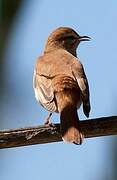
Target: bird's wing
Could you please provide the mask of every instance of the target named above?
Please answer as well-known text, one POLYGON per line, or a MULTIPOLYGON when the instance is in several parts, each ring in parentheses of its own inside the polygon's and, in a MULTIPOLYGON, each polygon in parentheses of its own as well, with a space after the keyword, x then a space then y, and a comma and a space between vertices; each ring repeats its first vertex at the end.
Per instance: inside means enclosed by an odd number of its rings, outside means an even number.
POLYGON ((89 117, 90 107, 91 109, 90 104, 90 98, 89 87, 87 78, 85 74, 85 72, 83 66, 79 60, 77 60, 73 65, 72 70, 73 74, 76 79, 78 83, 79 89, 80 87, 82 101, 83 103, 83 108, 84 114, 87 116, 85 117, 89 117))
POLYGON ((41 64, 41 57, 40 57, 37 62, 36 64, 34 73, 33 78, 33 87, 35 92, 35 96, 37 100, 38 101, 39 101, 41 105, 47 109, 48 111, 55 112, 56 110, 56 105, 54 101, 54 92, 52 86, 51 80, 50 78, 45 76, 42 74, 40 74, 40 67, 42 72, 43 66, 43 64, 41 64))

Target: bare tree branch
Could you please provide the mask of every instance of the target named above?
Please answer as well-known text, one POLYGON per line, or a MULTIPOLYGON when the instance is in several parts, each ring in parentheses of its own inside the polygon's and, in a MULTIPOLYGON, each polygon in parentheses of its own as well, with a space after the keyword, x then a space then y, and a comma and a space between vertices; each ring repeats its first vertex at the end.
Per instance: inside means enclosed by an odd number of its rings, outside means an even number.
MULTIPOLYGON (((38 144, 49 143, 53 142, 57 142, 62 141, 61 135, 60 132, 60 124, 55 124, 53 128, 53 126, 47 126, 43 125, 39 126, 26 128, 22 128, 10 130, 4 130, 0 131, 0 148, 7 148, 23 146, 38 144)), ((85 138, 98 137, 100 136, 117 135, 117 116, 113 116, 111 117, 105 117, 101 118, 93 119, 82 121, 80 121, 80 124, 81 130, 85 138)))

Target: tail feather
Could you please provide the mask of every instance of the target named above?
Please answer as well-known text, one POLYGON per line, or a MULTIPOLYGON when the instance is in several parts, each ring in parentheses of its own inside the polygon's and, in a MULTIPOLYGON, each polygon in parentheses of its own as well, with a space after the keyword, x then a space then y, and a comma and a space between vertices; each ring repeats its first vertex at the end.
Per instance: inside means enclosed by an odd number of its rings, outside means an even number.
POLYGON ((62 111, 60 116, 61 124, 60 122, 61 126, 61 130, 62 138, 65 142, 69 143, 80 144, 82 143, 82 135, 80 131, 79 125, 79 121, 77 113, 77 109, 70 106, 66 106, 62 111))
POLYGON ((62 139, 66 142, 68 143, 81 144, 83 138, 80 130, 78 114, 77 113, 77 107, 80 107, 81 102, 80 99, 80 94, 77 90, 73 88, 74 89, 67 89, 56 93, 55 95, 56 99, 56 103, 58 107, 58 111, 60 114, 60 123, 62 139))

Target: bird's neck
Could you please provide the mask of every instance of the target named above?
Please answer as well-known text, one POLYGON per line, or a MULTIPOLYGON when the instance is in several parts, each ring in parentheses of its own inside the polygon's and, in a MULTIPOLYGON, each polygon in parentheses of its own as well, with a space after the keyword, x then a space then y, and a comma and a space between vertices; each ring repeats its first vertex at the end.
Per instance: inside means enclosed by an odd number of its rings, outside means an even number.
POLYGON ((64 50, 68 51, 70 53, 74 56, 77 57, 76 48, 71 48, 67 47, 69 48, 59 45, 61 44, 49 43, 50 44, 47 43, 45 47, 44 54, 47 53, 57 50, 61 49, 64 50))

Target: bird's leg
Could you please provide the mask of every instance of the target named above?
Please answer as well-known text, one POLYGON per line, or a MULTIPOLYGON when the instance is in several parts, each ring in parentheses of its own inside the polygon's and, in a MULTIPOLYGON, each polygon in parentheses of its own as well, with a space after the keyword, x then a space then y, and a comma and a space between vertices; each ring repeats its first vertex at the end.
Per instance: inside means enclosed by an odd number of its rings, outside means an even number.
POLYGON ((53 126, 53 125, 50 119, 52 115, 52 113, 49 113, 49 114, 45 120, 45 124, 44 122, 45 125, 53 126))

